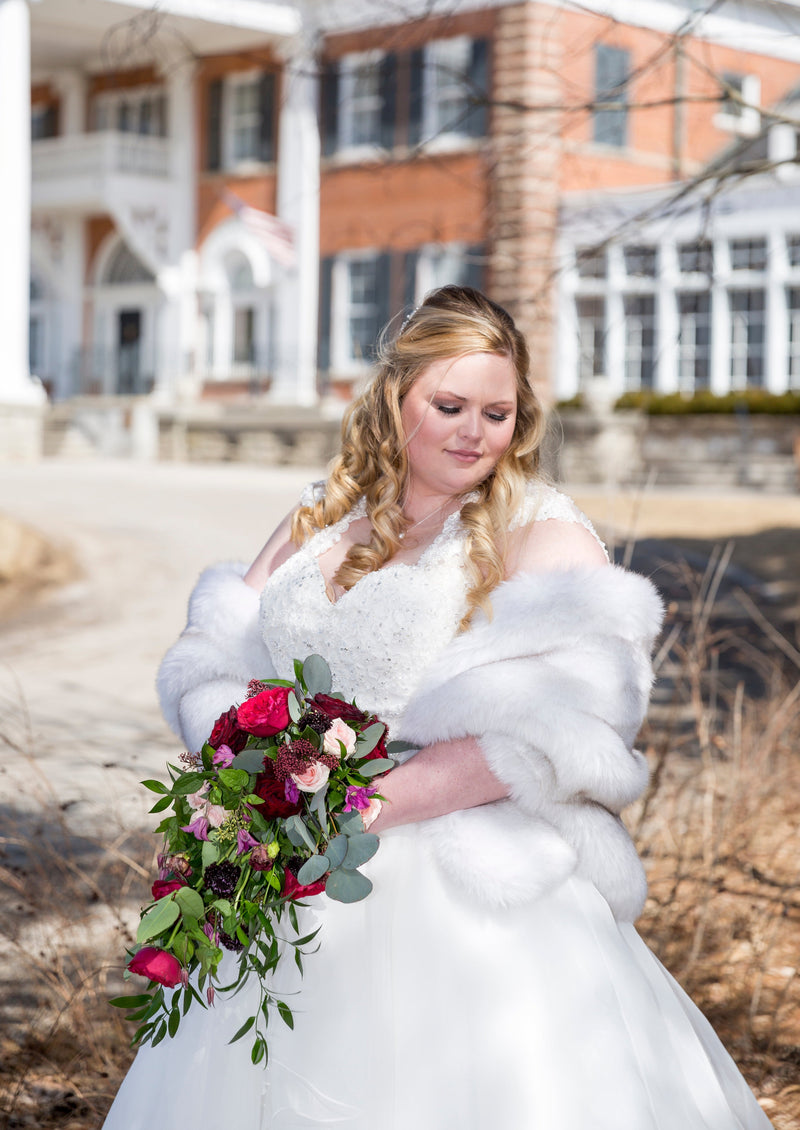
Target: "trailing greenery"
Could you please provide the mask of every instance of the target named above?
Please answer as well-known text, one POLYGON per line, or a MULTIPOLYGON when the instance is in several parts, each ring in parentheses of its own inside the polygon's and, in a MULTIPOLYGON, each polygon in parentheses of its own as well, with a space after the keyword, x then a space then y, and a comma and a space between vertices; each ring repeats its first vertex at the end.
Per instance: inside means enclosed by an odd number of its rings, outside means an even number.
MULTIPOLYGON (((658 394, 647 391, 626 392, 616 401, 614 407, 616 411, 626 411, 637 410, 649 415, 707 415, 711 414, 728 415, 740 412, 751 414, 788 415, 800 415, 800 391, 791 391, 780 394, 771 393, 761 389, 751 388, 722 395, 715 395, 707 391, 701 391, 689 396, 679 393, 658 394)), ((580 393, 570 399, 558 402, 555 407, 559 411, 581 410, 584 406, 584 397, 580 393)))

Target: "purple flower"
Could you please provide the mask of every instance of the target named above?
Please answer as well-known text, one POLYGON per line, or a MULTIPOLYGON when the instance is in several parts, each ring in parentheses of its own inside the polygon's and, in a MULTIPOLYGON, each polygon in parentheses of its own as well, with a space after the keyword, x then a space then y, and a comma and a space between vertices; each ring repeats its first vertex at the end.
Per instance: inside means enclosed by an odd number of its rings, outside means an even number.
POLYGON ((225 744, 221 744, 216 751, 212 759, 212 764, 222 768, 228 768, 233 762, 235 755, 229 746, 225 744))
POLYGON ((343 812, 349 812, 355 810, 361 811, 367 809, 370 804, 370 798, 377 791, 377 787, 370 788, 355 786, 348 786, 346 791, 345 802, 343 812))
POLYGON ((237 854, 240 854, 258 845, 258 842, 246 829, 242 828, 237 831, 237 854))
POLYGON ((299 790, 295 782, 289 777, 287 777, 284 786, 284 792, 286 801, 292 804, 298 803, 299 798, 299 790))
POLYGON ((208 834, 209 822, 206 816, 200 815, 196 815, 193 821, 189 824, 185 826, 181 826, 181 830, 193 835, 199 840, 208 841, 208 834))

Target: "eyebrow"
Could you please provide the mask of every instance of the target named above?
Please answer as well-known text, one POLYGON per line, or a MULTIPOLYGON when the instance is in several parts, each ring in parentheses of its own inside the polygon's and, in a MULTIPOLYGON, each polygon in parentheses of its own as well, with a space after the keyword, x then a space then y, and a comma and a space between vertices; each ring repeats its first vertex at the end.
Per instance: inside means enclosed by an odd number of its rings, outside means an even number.
MULTIPOLYGON (((434 394, 434 398, 437 396, 446 396, 461 402, 466 402, 468 398, 463 397, 447 390, 439 388, 434 394)), ((503 400, 491 402, 488 406, 491 407, 514 407, 514 401, 507 401, 503 400)))

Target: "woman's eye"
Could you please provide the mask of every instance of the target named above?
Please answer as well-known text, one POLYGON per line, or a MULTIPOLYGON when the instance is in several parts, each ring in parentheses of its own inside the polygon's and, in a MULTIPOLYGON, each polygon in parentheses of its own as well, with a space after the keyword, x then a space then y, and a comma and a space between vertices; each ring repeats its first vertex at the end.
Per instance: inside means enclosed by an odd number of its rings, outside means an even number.
POLYGON ((503 422, 507 420, 509 415, 508 413, 487 413, 488 417, 494 422, 503 422))
POLYGON ((437 409, 442 413, 446 415, 454 415, 461 411, 460 406, 441 405, 437 405, 437 409))

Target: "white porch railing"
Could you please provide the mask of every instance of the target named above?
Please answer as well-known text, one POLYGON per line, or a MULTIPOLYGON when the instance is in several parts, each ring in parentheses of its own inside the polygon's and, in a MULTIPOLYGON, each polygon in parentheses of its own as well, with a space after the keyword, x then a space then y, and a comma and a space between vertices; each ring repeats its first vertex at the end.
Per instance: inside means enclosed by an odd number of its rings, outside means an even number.
POLYGON ((170 139, 114 131, 106 131, 34 141, 32 145, 32 170, 34 183, 76 177, 116 174, 123 174, 163 179, 169 175, 170 139))

